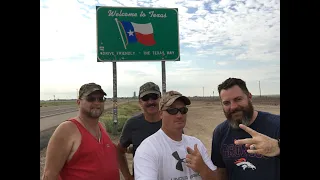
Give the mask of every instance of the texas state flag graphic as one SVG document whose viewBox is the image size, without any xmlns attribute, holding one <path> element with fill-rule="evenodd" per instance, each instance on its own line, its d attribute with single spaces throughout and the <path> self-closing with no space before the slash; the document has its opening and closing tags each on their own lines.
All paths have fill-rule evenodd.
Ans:
<svg viewBox="0 0 320 180">
<path fill-rule="evenodd" d="M 122 26 L 122 27 L 125 32 L 127 41 L 127 45 L 129 43 L 134 43 L 138 42 L 146 46 L 152 46 L 157 43 L 155 42 L 153 28 L 151 23 L 141 24 L 136 23 L 127 21 L 119 21 Z"/>
</svg>

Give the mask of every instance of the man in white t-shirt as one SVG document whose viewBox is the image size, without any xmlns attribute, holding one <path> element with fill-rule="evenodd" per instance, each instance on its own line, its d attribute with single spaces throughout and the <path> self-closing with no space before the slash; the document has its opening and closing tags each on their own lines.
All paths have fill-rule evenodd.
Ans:
<svg viewBox="0 0 320 180">
<path fill-rule="evenodd" d="M 186 120 L 188 109 L 186 106 L 191 104 L 190 99 L 175 91 L 169 91 L 163 95 L 159 102 L 160 114 L 162 121 L 162 128 L 155 133 L 144 140 L 137 149 L 134 158 L 135 180 L 174 180 L 178 179 L 189 180 L 201 180 L 203 176 L 210 172 L 211 175 L 210 179 L 214 179 L 216 167 L 212 162 L 203 143 L 197 138 L 183 134 L 182 131 L 186 124 Z M 206 165 L 213 171 L 207 172 L 195 172 L 189 167 L 202 166 Z M 197 162 L 188 156 L 186 155 L 189 154 L 201 154 L 199 157 L 203 159 L 204 164 L 191 164 Z M 207 169 L 203 168 L 199 167 L 199 169 Z"/>
</svg>

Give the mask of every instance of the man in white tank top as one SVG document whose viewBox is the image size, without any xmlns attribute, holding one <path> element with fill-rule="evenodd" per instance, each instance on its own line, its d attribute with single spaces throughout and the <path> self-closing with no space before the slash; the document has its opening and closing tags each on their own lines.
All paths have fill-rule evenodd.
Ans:
<svg viewBox="0 0 320 180">
<path fill-rule="evenodd" d="M 140 180 L 202 180 L 201 176 L 206 174 L 208 172 L 196 172 L 188 167 L 203 166 L 207 166 L 215 173 L 216 167 L 212 162 L 203 143 L 198 138 L 186 135 L 182 133 L 184 126 L 185 128 L 188 109 L 186 106 L 191 104 L 190 99 L 175 91 L 169 91 L 163 95 L 159 102 L 160 114 L 162 121 L 162 127 L 157 132 L 145 139 L 137 149 L 134 159 L 135 179 Z M 188 152 L 190 154 L 200 153 L 203 160 L 204 164 L 191 164 L 197 162 L 187 157 Z M 211 170 L 211 172 L 213 180 L 215 175 Z"/>
</svg>

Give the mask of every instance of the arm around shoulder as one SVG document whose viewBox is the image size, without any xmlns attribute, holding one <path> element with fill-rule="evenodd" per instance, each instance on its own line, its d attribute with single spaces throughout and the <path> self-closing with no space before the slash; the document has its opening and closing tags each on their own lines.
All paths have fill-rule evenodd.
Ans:
<svg viewBox="0 0 320 180">
<path fill-rule="evenodd" d="M 76 126 L 71 122 L 67 121 L 60 124 L 56 129 L 52 135 L 48 143 L 46 155 L 46 159 L 45 164 L 44 171 L 42 179 L 45 180 L 57 180 L 59 176 L 59 174 L 62 168 L 67 160 L 73 144 L 72 137 L 76 129 Z"/>
</svg>

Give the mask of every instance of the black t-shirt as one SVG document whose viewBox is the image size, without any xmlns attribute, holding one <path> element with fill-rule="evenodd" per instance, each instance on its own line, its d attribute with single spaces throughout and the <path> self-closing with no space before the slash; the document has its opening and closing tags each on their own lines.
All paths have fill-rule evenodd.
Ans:
<svg viewBox="0 0 320 180">
<path fill-rule="evenodd" d="M 228 180 L 280 180 L 280 158 L 274 157 L 266 157 L 261 155 L 255 154 L 251 154 L 247 153 L 245 145 L 235 145 L 233 140 L 238 139 L 251 138 L 251 135 L 241 129 L 232 129 L 229 125 L 227 120 L 217 126 L 213 132 L 212 145 L 211 159 L 214 164 L 219 168 L 227 168 Z M 258 115 L 256 119 L 249 127 L 254 130 L 270 137 L 276 139 L 280 138 L 280 115 L 276 115 L 265 112 L 258 111 Z"/>
</svg>

